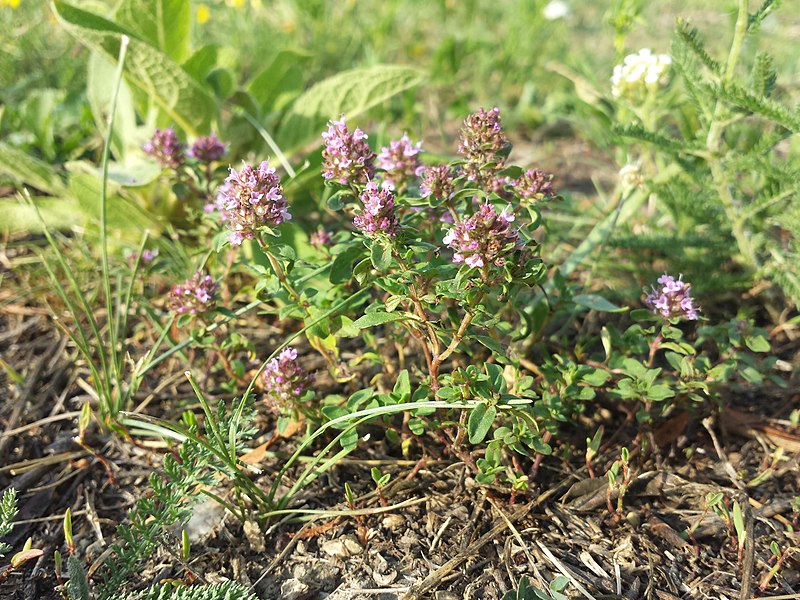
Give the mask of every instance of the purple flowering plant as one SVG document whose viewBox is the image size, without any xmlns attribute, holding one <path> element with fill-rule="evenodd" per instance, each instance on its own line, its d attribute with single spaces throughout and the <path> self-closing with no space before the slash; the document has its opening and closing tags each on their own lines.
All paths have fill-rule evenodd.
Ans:
<svg viewBox="0 0 800 600">
<path fill-rule="evenodd" d="M 235 385 L 252 380 L 238 403 L 277 417 L 276 431 L 284 432 L 291 420 L 308 422 L 310 433 L 297 452 L 328 431 L 336 433 L 326 449 L 352 450 L 360 441 L 358 426 L 368 423 L 384 426 L 388 443 L 409 444 L 429 432 L 467 463 L 480 483 L 504 482 L 523 494 L 527 475 L 515 468 L 521 456 L 533 461 L 552 452 L 550 442 L 564 424 L 584 410 L 598 392 L 635 402 L 638 418 L 648 422 L 674 402 L 713 399 L 716 380 L 733 377 L 748 349 L 763 347 L 763 334 L 754 330 L 741 334 L 738 350 L 716 329 L 702 334 L 689 276 L 661 275 L 643 299 L 643 308 L 629 311 L 633 324 L 622 333 L 611 323 L 573 352 L 564 350 L 550 328 L 562 328 L 582 310 L 625 311 L 596 296 L 576 294 L 562 276 L 550 279 L 534 232 L 541 226 L 548 203 L 558 197 L 553 176 L 539 169 L 509 165 L 510 151 L 498 109 L 480 110 L 465 119 L 453 160 L 444 164 L 425 164 L 421 147 L 405 134 L 374 152 L 365 131 L 342 118 L 331 122 L 321 137 L 323 194 L 314 212 L 296 210 L 302 200 L 285 191 L 283 174 L 265 159 L 230 168 L 215 190 L 213 214 L 219 233 L 218 255 L 256 279 L 250 289 L 286 337 L 256 369 L 226 356 L 246 347 L 213 336 L 213 350 Z M 208 311 L 215 301 L 216 281 L 200 273 L 172 291 L 170 305 L 176 313 L 194 315 Z M 249 496 L 266 509 L 281 508 L 314 472 L 326 454 L 319 453 L 284 497 L 276 497 L 280 479 L 296 458 L 287 461 L 268 494 Z M 320 392 L 321 383 L 350 388 L 350 396 Z M 714 339 L 717 361 L 705 360 L 701 349 Z M 366 368 L 370 377 L 360 389 L 351 383 Z M 534 361 L 526 357 L 543 344 L 552 344 Z M 599 349 L 607 351 L 605 361 L 595 356 Z M 474 454 L 467 443 L 485 450 Z"/>
<path fill-rule="evenodd" d="M 166 216 L 173 222 L 182 226 L 195 221 L 203 214 L 197 207 L 205 207 L 205 213 L 220 209 L 215 191 L 223 177 L 227 147 L 215 133 L 194 138 L 189 145 L 174 128 L 156 129 L 151 137 L 142 147 L 142 152 L 164 170 L 164 177 L 171 183 L 167 192 L 173 201 L 166 203 L 169 212 Z"/>
</svg>

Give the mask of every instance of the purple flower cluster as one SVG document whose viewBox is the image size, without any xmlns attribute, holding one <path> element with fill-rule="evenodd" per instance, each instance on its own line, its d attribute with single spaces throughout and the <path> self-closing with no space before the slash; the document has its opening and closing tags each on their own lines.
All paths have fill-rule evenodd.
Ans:
<svg viewBox="0 0 800 600">
<path fill-rule="evenodd" d="M 215 293 L 219 284 L 213 280 L 211 275 L 198 271 L 193 277 L 180 284 L 173 286 L 169 296 L 169 308 L 178 315 L 188 314 L 195 315 L 210 310 L 215 305 Z"/>
<path fill-rule="evenodd" d="M 487 182 L 505 166 L 505 157 L 501 152 L 508 146 L 508 141 L 502 129 L 499 110 L 496 106 L 488 112 L 482 108 L 467 117 L 461 130 L 458 148 L 458 152 L 465 160 L 463 168 L 468 180 L 482 184 Z"/>
<path fill-rule="evenodd" d="M 456 185 L 455 180 L 459 174 L 456 169 L 448 165 L 436 165 L 424 168 L 420 185 L 420 194 L 422 198 L 432 197 L 437 200 L 442 201 L 448 201 L 456 191 Z"/>
<path fill-rule="evenodd" d="M 279 355 L 268 362 L 261 376 L 262 383 L 267 393 L 265 400 L 272 410 L 281 413 L 281 409 L 290 408 L 294 402 L 298 401 L 302 395 L 311 385 L 313 378 L 304 371 L 297 360 L 298 355 L 296 350 L 290 346 L 281 351 Z"/>
<path fill-rule="evenodd" d="M 394 190 L 402 192 L 406 189 L 409 183 L 419 176 L 424 168 L 418 155 L 422 152 L 421 142 L 413 144 L 406 133 L 400 139 L 391 141 L 388 147 L 382 147 L 381 151 L 377 158 L 377 167 L 386 172 L 384 182 L 392 186 Z"/>
<path fill-rule="evenodd" d="M 201 162 L 208 164 L 220 160 L 224 155 L 226 151 L 225 145 L 218 138 L 213 132 L 211 135 L 197 138 L 188 153 L 189 156 L 196 159 Z"/>
<path fill-rule="evenodd" d="M 395 210 L 394 196 L 389 190 L 379 188 L 375 182 L 368 182 L 360 197 L 363 207 L 362 213 L 354 217 L 354 225 L 366 234 L 384 234 L 393 237 L 397 232 L 399 225 Z"/>
<path fill-rule="evenodd" d="M 552 182 L 553 176 L 539 169 L 530 169 L 514 180 L 510 180 L 509 183 L 515 190 L 516 194 L 523 200 L 536 201 L 554 197 L 556 193 Z"/>
<path fill-rule="evenodd" d="M 246 163 L 239 172 L 231 168 L 229 175 L 221 187 L 215 204 L 219 207 L 223 219 L 231 231 L 229 238 L 232 245 L 240 245 L 244 239 L 253 239 L 258 229 L 263 226 L 276 226 L 291 218 L 279 179 L 274 168 L 270 168 L 268 161 L 262 161 L 256 169 Z"/>
<path fill-rule="evenodd" d="M 318 250 L 331 245 L 332 241 L 332 234 L 319 225 L 318 229 L 309 236 L 309 241 L 312 247 Z"/>
<path fill-rule="evenodd" d="M 657 279 L 659 287 L 653 286 L 644 303 L 655 312 L 667 318 L 673 318 L 677 317 L 695 321 L 698 317 L 698 310 L 690 294 L 691 286 L 682 280 L 682 274 L 677 280 L 672 276 L 666 273 Z"/>
<path fill-rule="evenodd" d="M 476 213 L 447 231 L 443 240 L 445 244 L 455 251 L 453 262 L 458 264 L 463 262 L 472 268 L 481 268 L 492 265 L 503 266 L 509 254 L 519 246 L 518 232 L 509 225 L 516 219 L 507 206 L 499 215 L 493 205 L 487 203 L 482 205 Z"/>
<path fill-rule="evenodd" d="M 359 128 L 350 133 L 342 115 L 340 121 L 331 120 L 327 131 L 321 134 L 326 143 L 322 153 L 323 159 L 323 177 L 327 180 L 332 180 L 344 185 L 355 183 L 360 184 L 367 183 L 374 175 L 375 169 L 374 165 L 375 155 L 366 141 L 368 136 Z"/>
<path fill-rule="evenodd" d="M 171 128 L 166 129 L 156 129 L 151 139 L 142 146 L 142 150 L 147 154 L 151 156 L 164 168 L 178 169 L 185 163 L 184 144 L 180 142 L 175 131 Z"/>
</svg>

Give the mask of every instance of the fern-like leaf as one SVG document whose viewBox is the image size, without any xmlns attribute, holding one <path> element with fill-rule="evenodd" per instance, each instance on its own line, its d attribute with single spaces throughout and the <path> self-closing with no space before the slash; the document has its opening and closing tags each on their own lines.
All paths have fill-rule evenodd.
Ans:
<svg viewBox="0 0 800 600">
<path fill-rule="evenodd" d="M 3 494 L 0 504 L 0 537 L 6 536 L 12 530 L 13 526 L 12 522 L 18 513 L 17 505 L 16 488 L 8 488 Z M 11 550 L 11 546 L 7 544 L 0 542 L 0 558 Z"/>
<path fill-rule="evenodd" d="M 681 139 L 673 137 L 663 132 L 654 132 L 647 129 L 640 125 L 634 124 L 621 126 L 614 126 L 612 130 L 615 134 L 622 137 L 631 138 L 650 143 L 662 150 L 671 154 L 694 151 L 699 149 L 698 147 Z"/>
<path fill-rule="evenodd" d="M 748 32 L 753 32 L 758 28 L 766 17 L 779 7 L 779 0 L 765 0 L 759 9 L 754 13 L 748 15 Z"/>
<path fill-rule="evenodd" d="M 727 82 L 722 84 L 709 86 L 709 92 L 723 101 L 749 113 L 760 115 L 796 133 L 800 130 L 800 112 L 791 110 L 777 102 L 770 99 L 756 95 L 740 85 L 731 82 Z"/>
<path fill-rule="evenodd" d="M 772 57 L 766 53 L 760 52 L 756 55 L 751 76 L 751 88 L 754 94 L 763 97 L 769 97 L 774 90 L 777 79 L 777 75 Z"/>
<path fill-rule="evenodd" d="M 716 75 L 720 74 L 722 69 L 720 63 L 711 57 L 705 49 L 705 45 L 698 30 L 692 26 L 689 22 L 683 19 L 679 19 L 676 28 L 677 39 L 699 59 L 710 71 Z"/>
<path fill-rule="evenodd" d="M 243 587 L 233 582 L 225 582 L 227 583 L 192 587 L 165 585 L 154 586 L 146 591 L 127 596 L 123 600 L 258 600 L 256 596 Z"/>
<path fill-rule="evenodd" d="M 67 568 L 68 580 L 65 585 L 65 590 L 69 600 L 91 600 L 91 598 L 87 576 L 83 566 L 79 560 L 73 556 L 69 556 L 67 560 Z"/>
</svg>

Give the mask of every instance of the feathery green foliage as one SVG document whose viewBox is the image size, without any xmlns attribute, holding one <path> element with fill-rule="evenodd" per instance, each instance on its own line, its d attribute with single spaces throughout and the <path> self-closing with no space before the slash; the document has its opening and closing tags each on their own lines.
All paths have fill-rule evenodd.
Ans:
<svg viewBox="0 0 800 600">
<path fill-rule="evenodd" d="M 12 521 L 16 516 L 18 511 L 17 506 L 16 488 L 9 488 L 3 493 L 2 500 L 0 500 L 0 537 L 3 537 L 10 533 L 13 527 Z M 12 549 L 8 544 L 0 542 L 0 558 Z"/>
<path fill-rule="evenodd" d="M 797 305 L 800 301 L 795 282 L 800 279 L 797 245 L 800 230 L 792 219 L 783 217 L 798 197 L 797 177 L 800 172 L 800 155 L 781 146 L 783 140 L 800 130 L 800 110 L 786 106 L 779 100 L 777 76 L 771 56 L 763 51 L 755 54 L 748 74 L 740 65 L 746 37 L 755 35 L 759 24 L 778 4 L 767 0 L 754 14 L 747 14 L 747 1 L 742 3 L 726 61 L 713 58 L 700 32 L 685 20 L 678 20 L 672 51 L 672 67 L 676 76 L 672 92 L 649 87 L 645 101 L 628 105 L 627 109 L 637 118 L 627 123 L 624 111 L 620 113 L 622 123 L 613 129 L 628 144 L 627 155 L 644 157 L 646 187 L 653 195 L 653 207 L 669 217 L 669 221 L 655 218 L 644 227 L 659 235 L 644 235 L 636 244 L 638 248 L 651 241 L 649 262 L 661 256 L 690 273 L 699 272 L 716 274 L 701 281 L 701 286 L 738 280 L 740 286 L 751 286 L 753 279 L 768 278 L 778 285 Z M 706 239 L 706 249 L 689 252 L 699 231 Z M 662 174 L 669 164 L 681 167 L 666 179 Z M 631 246 L 630 237 L 611 240 L 611 244 Z M 660 235 L 665 224 L 673 230 L 674 237 Z"/>
<path fill-rule="evenodd" d="M 226 583 L 191 587 L 164 584 L 152 587 L 146 591 L 125 596 L 125 600 L 258 600 L 256 596 L 238 584 L 231 582 Z"/>
<path fill-rule="evenodd" d="M 251 437 L 254 431 L 248 423 L 252 422 L 252 405 L 247 405 L 240 417 L 243 422 L 232 427 L 234 415 L 226 411 L 224 403 L 220 402 L 215 414 L 208 415 L 202 428 L 192 413 L 185 413 L 181 429 L 186 436 L 174 455 L 166 454 L 164 460 L 164 474 L 153 473 L 149 480 L 152 496 L 140 499 L 129 515 L 129 522 L 118 527 L 117 540 L 112 547 L 112 556 L 104 565 L 105 580 L 98 595 L 102 600 L 113 598 L 124 583 L 137 572 L 139 565 L 161 546 L 173 546 L 177 544 L 170 531 L 186 522 L 192 514 L 193 505 L 205 498 L 219 499 L 211 491 L 218 480 L 218 474 L 233 476 L 230 466 L 225 463 L 201 441 L 211 439 L 218 430 L 232 431 L 231 439 L 236 452 L 241 450 L 245 441 Z"/>
</svg>

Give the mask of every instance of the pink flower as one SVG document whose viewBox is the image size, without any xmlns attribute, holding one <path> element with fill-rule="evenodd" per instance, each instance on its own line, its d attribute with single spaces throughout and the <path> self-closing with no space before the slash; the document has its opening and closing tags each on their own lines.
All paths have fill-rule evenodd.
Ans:
<svg viewBox="0 0 800 600">
<path fill-rule="evenodd" d="M 508 141 L 502 129 L 499 108 L 495 107 L 488 112 L 482 108 L 467 117 L 461 130 L 458 148 L 458 153 L 465 159 L 463 169 L 469 181 L 473 181 L 479 184 L 487 184 L 505 165 L 505 157 L 503 153 L 508 145 Z"/>
<path fill-rule="evenodd" d="M 332 180 L 344 185 L 353 183 L 364 184 L 374 176 L 374 162 L 375 156 L 366 141 L 368 136 L 358 128 L 350 134 L 342 114 L 341 121 L 331 120 L 327 131 L 321 134 L 326 143 L 322 153 L 323 159 L 323 177 L 328 180 Z"/>
<path fill-rule="evenodd" d="M 481 206 L 477 212 L 454 227 L 447 230 L 443 239 L 444 244 L 454 250 L 453 262 L 457 264 L 464 263 L 472 268 L 482 268 L 490 265 L 503 266 L 511 252 L 519 247 L 518 232 L 509 226 L 515 219 L 510 207 L 506 207 L 499 215 L 493 205 L 486 203 Z"/>
<path fill-rule="evenodd" d="M 274 168 L 270 168 L 268 161 L 262 161 L 256 169 L 246 163 L 239 172 L 231 168 L 229 176 L 220 188 L 215 204 L 220 211 L 222 219 L 230 230 L 229 240 L 232 245 L 240 245 L 244 239 L 254 239 L 256 232 L 262 227 L 276 226 L 291 218 L 279 179 Z"/>
<path fill-rule="evenodd" d="M 409 183 L 419 176 L 424 168 L 418 156 L 422 152 L 421 141 L 414 145 L 405 133 L 400 140 L 391 141 L 388 147 L 383 147 L 377 158 L 377 167 L 385 171 L 384 182 L 390 185 L 393 190 L 402 192 L 406 189 Z"/>
<path fill-rule="evenodd" d="M 179 140 L 175 131 L 171 128 L 165 129 L 156 129 L 151 139 L 142 146 L 143 151 L 154 158 L 164 168 L 179 169 L 185 162 L 184 145 Z"/>
<path fill-rule="evenodd" d="M 209 274 L 198 271 L 193 277 L 180 284 L 174 286 L 171 290 L 168 305 L 178 315 L 188 314 L 195 315 L 212 309 L 215 303 L 215 295 L 218 285 Z"/>
<path fill-rule="evenodd" d="M 684 318 L 690 320 L 698 320 L 698 309 L 694 304 L 694 300 L 690 297 L 691 285 L 682 281 L 682 274 L 677 280 L 672 276 L 665 273 L 658 278 L 657 282 L 660 286 L 651 288 L 651 292 L 646 297 L 645 304 L 655 312 L 666 318 Z"/>
<path fill-rule="evenodd" d="M 363 232 L 369 235 L 383 234 L 394 237 L 400 227 L 395 211 L 394 195 L 388 189 L 380 189 L 375 182 L 369 182 L 365 187 L 360 197 L 363 207 L 361 213 L 354 218 L 354 225 Z"/>
<path fill-rule="evenodd" d="M 298 353 L 293 347 L 287 347 L 276 357 L 267 363 L 261 376 L 261 380 L 266 392 L 266 401 L 271 410 L 278 412 L 291 408 L 293 404 L 297 402 L 313 381 L 313 377 L 305 373 L 298 361 Z"/>
</svg>

